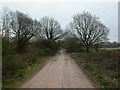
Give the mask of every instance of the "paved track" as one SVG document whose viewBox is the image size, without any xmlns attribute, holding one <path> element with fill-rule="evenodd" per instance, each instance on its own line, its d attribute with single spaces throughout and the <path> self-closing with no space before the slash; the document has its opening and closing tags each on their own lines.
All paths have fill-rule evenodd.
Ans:
<svg viewBox="0 0 120 90">
<path fill-rule="evenodd" d="M 61 50 L 59 54 L 57 55 L 44 66 L 38 73 L 24 84 L 19 88 L 94 88 L 94 87 L 88 79 L 83 73 L 72 58 L 62 50 Z"/>
</svg>

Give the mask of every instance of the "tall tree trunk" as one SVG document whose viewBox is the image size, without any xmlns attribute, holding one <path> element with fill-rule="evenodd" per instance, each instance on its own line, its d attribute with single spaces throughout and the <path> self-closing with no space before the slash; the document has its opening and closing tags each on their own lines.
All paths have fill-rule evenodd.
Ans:
<svg viewBox="0 0 120 90">
<path fill-rule="evenodd" d="M 89 52 L 89 45 L 86 45 L 86 52 Z"/>
</svg>

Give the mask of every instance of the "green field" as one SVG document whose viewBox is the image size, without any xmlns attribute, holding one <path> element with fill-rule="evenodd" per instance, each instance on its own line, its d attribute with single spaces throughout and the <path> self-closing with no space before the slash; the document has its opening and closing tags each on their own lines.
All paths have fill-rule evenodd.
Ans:
<svg viewBox="0 0 120 90">
<path fill-rule="evenodd" d="M 100 48 L 100 50 L 118 50 L 118 48 Z"/>
</svg>

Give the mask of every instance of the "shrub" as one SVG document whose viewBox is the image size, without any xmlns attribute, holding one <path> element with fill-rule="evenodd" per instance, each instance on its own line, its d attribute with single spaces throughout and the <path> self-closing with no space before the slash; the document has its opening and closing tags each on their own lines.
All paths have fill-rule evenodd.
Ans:
<svg viewBox="0 0 120 90">
<path fill-rule="evenodd" d="M 120 57 L 120 52 L 116 51 L 112 52 L 108 52 L 92 53 L 77 53 L 73 55 L 72 56 L 83 69 L 83 70 L 87 71 L 85 72 L 93 78 L 90 79 L 92 79 L 96 82 L 97 80 L 97 85 L 101 86 L 99 87 L 110 88 L 117 88 L 119 87 L 118 83 L 119 77 L 118 79 L 119 75 L 118 70 L 119 70 L 119 66 L 118 62 Z"/>
<path fill-rule="evenodd" d="M 59 47 L 59 44 L 57 42 L 45 39 L 42 39 L 42 38 L 38 40 L 33 43 L 33 47 L 34 47 L 38 49 L 43 52 L 45 53 L 41 53 L 40 51 L 41 54 L 46 55 L 52 55 L 56 53 Z"/>
<path fill-rule="evenodd" d="M 79 41 L 79 39 L 74 37 L 70 37 L 72 38 L 66 38 L 63 43 L 63 47 L 68 51 L 66 52 L 75 52 L 84 51 L 83 46 Z"/>
</svg>

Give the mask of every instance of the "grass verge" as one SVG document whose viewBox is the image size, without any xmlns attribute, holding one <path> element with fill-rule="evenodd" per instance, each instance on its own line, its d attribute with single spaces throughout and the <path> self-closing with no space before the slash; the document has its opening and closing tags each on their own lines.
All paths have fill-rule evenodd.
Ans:
<svg viewBox="0 0 120 90">
<path fill-rule="evenodd" d="M 103 52 L 99 53 L 71 53 L 70 55 L 72 56 L 83 71 L 95 84 L 96 85 L 101 88 L 120 88 L 118 84 L 119 79 L 118 72 L 118 68 L 119 66 L 118 61 L 120 56 L 120 52 L 114 52 L 112 53 L 108 52 Z"/>
<path fill-rule="evenodd" d="M 17 88 L 21 86 L 24 82 L 30 78 L 36 73 L 44 66 L 45 62 L 51 58 L 53 57 L 51 56 L 44 57 L 46 56 L 39 58 L 39 59 L 35 64 L 31 66 L 27 66 L 27 68 L 19 70 L 12 76 L 9 77 L 4 80 L 3 79 L 3 83 L 2 88 Z"/>
</svg>

